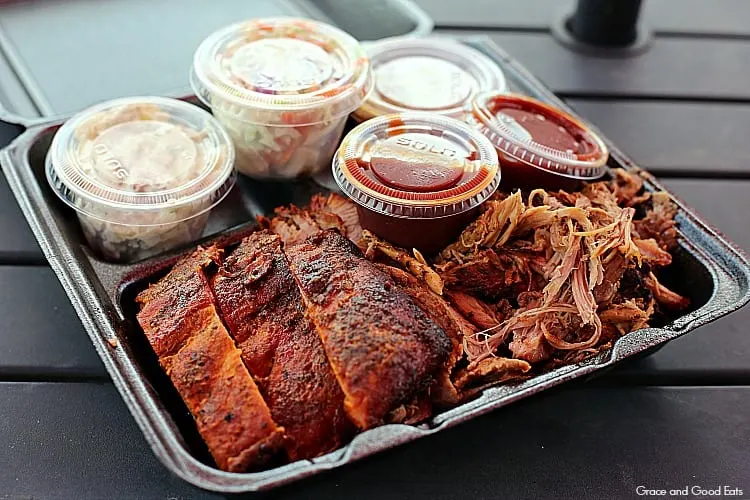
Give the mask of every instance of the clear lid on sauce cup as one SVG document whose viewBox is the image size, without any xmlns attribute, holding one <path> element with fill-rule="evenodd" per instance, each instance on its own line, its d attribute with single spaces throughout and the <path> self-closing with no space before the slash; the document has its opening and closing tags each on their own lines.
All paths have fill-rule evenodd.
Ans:
<svg viewBox="0 0 750 500">
<path fill-rule="evenodd" d="M 609 152 L 604 142 L 584 123 L 558 108 L 526 96 L 493 92 L 485 92 L 477 95 L 466 108 L 465 121 L 488 137 L 499 152 L 518 161 L 549 172 L 582 180 L 596 179 L 604 175 Z"/>
<path fill-rule="evenodd" d="M 436 218 L 459 214 L 478 206 L 493 194 L 501 181 L 496 151 L 487 138 L 456 119 L 425 113 L 413 112 L 380 116 L 367 121 L 354 128 L 343 140 L 333 160 L 333 175 L 341 190 L 357 203 L 374 212 L 397 217 L 416 218 Z"/>
<path fill-rule="evenodd" d="M 305 125 L 346 115 L 358 107 L 372 88 L 373 84 L 369 60 L 357 40 L 342 30 L 320 22 L 304 19 L 278 17 L 256 19 L 228 26 L 214 33 L 204 40 L 195 53 L 191 78 L 193 87 L 201 100 L 210 107 L 216 98 L 237 107 L 236 112 L 251 111 L 247 121 L 267 125 Z"/>
<path fill-rule="evenodd" d="M 50 184 L 61 199 L 80 213 L 105 221 L 123 223 L 122 213 L 131 214 L 139 225 L 159 225 L 167 219 L 171 222 L 193 217 L 211 208 L 225 196 L 235 182 L 233 146 L 227 134 L 210 114 L 191 104 L 174 99 L 155 97 L 132 97 L 109 101 L 89 108 L 76 115 L 62 125 L 53 139 L 47 158 L 47 177 Z M 154 218 L 142 217 L 143 213 L 154 213 Z M 179 217 L 161 217 L 168 212 Z"/>
<path fill-rule="evenodd" d="M 461 118 L 465 106 L 478 92 L 491 90 L 504 91 L 506 87 L 505 77 L 499 67 L 490 59 L 474 49 L 453 40 L 437 38 L 395 38 L 366 44 L 366 50 L 371 60 L 375 82 L 374 90 L 354 115 L 360 122 L 383 114 L 411 111 L 423 111 Z"/>
</svg>

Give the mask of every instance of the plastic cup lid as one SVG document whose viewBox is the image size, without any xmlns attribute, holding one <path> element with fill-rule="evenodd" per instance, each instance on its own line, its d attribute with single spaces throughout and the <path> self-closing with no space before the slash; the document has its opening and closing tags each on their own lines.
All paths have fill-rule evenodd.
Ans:
<svg viewBox="0 0 750 500">
<path fill-rule="evenodd" d="M 367 44 L 366 50 L 371 59 L 375 81 L 375 88 L 363 105 L 356 113 L 362 120 L 389 113 L 409 111 L 427 111 L 460 118 L 466 105 L 478 92 L 491 90 L 504 91 L 506 87 L 505 77 L 499 67 L 491 60 L 476 50 L 453 40 L 436 38 L 394 38 Z"/>
<path fill-rule="evenodd" d="M 47 174 L 49 182 L 63 201 L 77 210 L 93 217 L 101 218 L 103 209 L 112 208 L 120 210 L 168 210 L 190 204 L 203 210 L 211 207 L 227 193 L 234 183 L 234 149 L 227 134 L 210 114 L 195 106 L 179 100 L 156 97 L 133 97 L 109 101 L 90 108 L 76 115 L 62 125 L 53 139 L 47 158 Z"/>
<path fill-rule="evenodd" d="M 593 179 L 601 177 L 605 172 L 605 167 L 609 154 L 607 146 L 589 127 L 569 114 L 555 107 L 526 96 L 493 92 L 486 92 L 478 94 L 466 108 L 465 121 L 487 136 L 500 152 L 517 160 L 554 173 L 581 179 Z"/>
<path fill-rule="evenodd" d="M 333 175 L 341 190 L 361 205 L 380 213 L 402 217 L 435 218 L 458 214 L 477 206 L 487 199 L 498 187 L 500 176 L 496 151 L 488 139 L 462 122 L 453 118 L 419 112 L 383 115 L 367 121 L 354 128 L 344 139 L 333 160 Z"/>
<path fill-rule="evenodd" d="M 209 106 L 215 96 L 242 107 L 276 111 L 302 111 L 326 106 L 333 117 L 347 114 L 360 105 L 373 86 L 369 60 L 357 41 L 342 30 L 320 22 L 294 18 L 262 18 L 228 26 L 212 34 L 201 43 L 194 56 L 193 73 L 193 85 L 198 96 Z"/>
</svg>

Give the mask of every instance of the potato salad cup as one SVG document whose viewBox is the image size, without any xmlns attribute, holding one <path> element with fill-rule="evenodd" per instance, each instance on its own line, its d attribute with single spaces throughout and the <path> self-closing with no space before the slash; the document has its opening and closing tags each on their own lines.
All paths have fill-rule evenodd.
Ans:
<svg viewBox="0 0 750 500">
<path fill-rule="evenodd" d="M 228 131 L 236 146 L 238 171 L 251 177 L 286 179 L 315 174 L 328 167 L 338 144 L 348 115 L 361 104 L 373 86 L 369 61 L 359 44 L 353 37 L 334 27 L 315 21 L 290 18 L 270 18 L 253 20 L 221 29 L 204 40 L 195 53 L 191 82 L 196 93 Z"/>
<path fill-rule="evenodd" d="M 187 102 L 157 97 L 133 97 L 106 102 L 81 112 L 62 125 L 53 140 L 46 159 L 46 176 L 55 193 L 76 212 L 87 242 L 97 255 L 109 261 L 133 262 L 191 242 L 200 237 L 205 227 L 210 210 L 226 196 L 235 182 L 233 145 L 227 134 L 209 113 Z"/>
</svg>

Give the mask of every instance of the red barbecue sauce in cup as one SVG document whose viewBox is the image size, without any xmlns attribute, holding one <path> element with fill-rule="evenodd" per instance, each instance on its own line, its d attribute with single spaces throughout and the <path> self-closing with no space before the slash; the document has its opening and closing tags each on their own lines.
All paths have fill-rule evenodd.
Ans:
<svg viewBox="0 0 750 500">
<path fill-rule="evenodd" d="M 398 246 L 417 249 L 428 255 L 436 253 L 456 238 L 461 231 L 476 215 L 477 209 L 498 187 L 500 176 L 496 152 L 488 139 L 459 120 L 425 113 L 413 112 L 376 117 L 356 127 L 345 137 L 333 160 L 333 174 L 338 186 L 357 204 L 361 225 L 366 229 Z"/>
<path fill-rule="evenodd" d="M 473 127 L 489 138 L 497 150 L 500 164 L 503 169 L 502 189 L 509 191 L 514 188 L 531 189 L 536 188 L 573 190 L 583 181 L 590 181 L 605 175 L 609 151 L 603 141 L 586 125 L 562 110 L 532 98 L 520 95 L 486 92 L 478 95 L 467 108 L 465 119 Z"/>
</svg>

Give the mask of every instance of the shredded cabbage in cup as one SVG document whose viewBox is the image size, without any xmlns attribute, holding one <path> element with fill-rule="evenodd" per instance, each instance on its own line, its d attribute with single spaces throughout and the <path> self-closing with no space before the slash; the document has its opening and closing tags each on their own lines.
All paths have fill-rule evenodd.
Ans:
<svg viewBox="0 0 750 500">
<path fill-rule="evenodd" d="M 224 28 L 206 38 L 196 52 L 190 81 L 199 98 L 206 104 L 231 136 L 237 151 L 237 169 L 242 173 L 259 178 L 290 178 L 317 173 L 329 167 L 349 113 L 358 107 L 373 87 L 369 60 L 355 39 L 338 28 L 310 20 L 287 18 L 254 19 Z"/>
<path fill-rule="evenodd" d="M 328 168 L 341 136 L 346 122 L 346 117 L 326 120 L 314 125 L 288 126 L 264 125 L 238 118 L 231 113 L 231 107 L 227 111 L 215 98 L 213 113 L 222 124 L 234 142 L 236 154 L 236 165 L 239 172 L 252 177 L 269 178 L 292 178 L 314 174 Z"/>
</svg>

